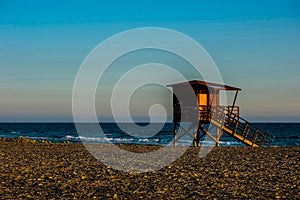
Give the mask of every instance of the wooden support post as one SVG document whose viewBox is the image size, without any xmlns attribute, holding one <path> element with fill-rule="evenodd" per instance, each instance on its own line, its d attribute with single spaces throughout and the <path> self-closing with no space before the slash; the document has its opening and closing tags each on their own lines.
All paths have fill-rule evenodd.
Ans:
<svg viewBox="0 0 300 200">
<path fill-rule="evenodd" d="M 201 126 L 201 130 L 207 135 L 215 142 L 217 143 L 218 142 L 216 138 L 208 131 L 206 130 L 202 127 Z"/>
<path fill-rule="evenodd" d="M 249 130 L 248 122 L 246 122 L 243 129 L 242 133 L 244 137 L 244 141 L 245 140 L 248 134 Z"/>
<path fill-rule="evenodd" d="M 173 122 L 174 126 L 174 136 L 173 140 L 174 138 L 173 145 L 175 147 L 178 145 L 176 144 L 177 138 L 176 139 L 177 135 L 178 127 L 177 129 L 178 125 L 176 121 Z"/>
<path fill-rule="evenodd" d="M 236 101 L 238 93 L 238 89 L 235 94 L 234 100 L 230 111 L 229 117 L 231 118 L 231 116 L 233 112 L 233 111 Z"/>
<path fill-rule="evenodd" d="M 194 135 L 193 140 L 193 146 L 196 147 L 197 145 L 197 139 L 198 127 L 194 126 L 194 130 L 193 131 L 194 134 L 193 137 Z"/>
<path fill-rule="evenodd" d="M 195 123 L 193 123 L 186 129 L 181 126 L 179 125 L 181 124 L 176 123 L 178 124 L 177 128 L 178 127 L 176 134 L 176 139 L 174 136 L 174 143 L 182 137 L 187 134 L 191 136 L 192 139 L 193 137 L 193 135 L 188 132 L 195 126 Z M 178 131 L 180 128 L 184 131 L 183 132 L 181 135 L 177 136 Z"/>
<path fill-rule="evenodd" d="M 224 132 L 224 131 L 221 130 L 223 129 L 216 126 L 217 131 L 216 129 L 217 133 L 217 138 L 216 136 L 217 141 L 219 141 L 217 146 L 220 146 L 220 139 Z"/>
<path fill-rule="evenodd" d="M 220 140 L 221 136 L 223 135 L 224 131 L 221 131 L 218 137 L 217 136 L 217 140 Z"/>
<path fill-rule="evenodd" d="M 244 139 L 246 139 L 250 130 L 250 128 L 248 126 L 247 130 L 244 135 Z"/>
<path fill-rule="evenodd" d="M 253 136 L 252 141 L 252 146 L 255 144 L 257 137 L 259 133 L 259 132 L 260 131 L 256 130 Z"/>
<path fill-rule="evenodd" d="M 220 146 L 220 142 L 218 138 L 219 138 L 220 131 L 218 127 L 216 127 L 216 138 L 217 142 L 216 143 L 216 147 L 219 147 Z"/>
<path fill-rule="evenodd" d="M 202 124 L 198 126 L 198 129 L 199 133 L 197 141 L 198 141 L 198 146 L 199 148 L 201 144 L 200 143 L 201 138 L 203 138 L 206 134 L 202 131 L 201 130 L 204 126 L 204 124 Z"/>
<path fill-rule="evenodd" d="M 248 123 L 246 122 L 244 126 L 243 131 L 242 132 L 244 136 L 248 127 Z"/>
<path fill-rule="evenodd" d="M 235 121 L 234 126 L 234 128 L 233 132 L 234 134 L 237 130 L 239 122 L 238 120 L 233 120 Z"/>
<path fill-rule="evenodd" d="M 205 124 L 200 124 L 200 121 L 197 128 L 196 144 L 196 147 L 200 147 L 200 137 L 201 139 L 200 134 L 200 127 L 203 127 L 204 125 Z"/>
</svg>

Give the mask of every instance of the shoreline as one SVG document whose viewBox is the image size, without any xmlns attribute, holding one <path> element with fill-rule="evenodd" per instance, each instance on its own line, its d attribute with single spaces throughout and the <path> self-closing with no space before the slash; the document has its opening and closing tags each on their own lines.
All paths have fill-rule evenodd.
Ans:
<svg viewBox="0 0 300 200">
<path fill-rule="evenodd" d="M 190 146 L 185 154 L 173 163 L 157 171 L 144 173 L 135 173 L 118 171 L 101 163 L 88 152 L 83 144 L 65 143 L 45 143 L 20 140 L 0 139 L 0 181 L 0 199 L 10 198 L 14 199 L 21 198 L 72 198 L 89 199 L 94 198 L 98 199 L 105 198 L 127 198 L 134 199 L 142 197 L 148 199 L 176 198 L 181 199 L 193 198 L 242 199 L 267 199 L 284 198 L 293 199 L 300 194 L 300 147 L 260 147 L 256 148 L 246 147 L 214 147 L 205 158 L 199 159 L 199 149 Z M 144 152 L 155 150 L 161 147 L 142 145 L 131 145 L 121 144 L 122 148 L 129 151 Z"/>
</svg>

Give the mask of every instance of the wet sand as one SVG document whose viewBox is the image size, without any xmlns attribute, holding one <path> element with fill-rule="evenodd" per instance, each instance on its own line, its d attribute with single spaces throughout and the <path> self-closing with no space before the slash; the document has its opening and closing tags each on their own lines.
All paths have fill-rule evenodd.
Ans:
<svg viewBox="0 0 300 200">
<path fill-rule="evenodd" d="M 0 199 L 94 199 L 108 199 L 112 198 L 121 199 L 136 199 L 140 198 L 149 199 L 215 199 L 280 199 L 284 198 L 291 199 L 299 198 L 300 194 L 300 147 L 274 147 L 262 148 L 240 147 L 216 147 L 204 158 L 200 159 L 198 155 L 199 149 L 191 147 L 184 155 L 173 163 L 156 172 L 138 173 L 122 172 L 106 166 L 93 157 L 82 144 L 56 144 L 35 142 L 22 139 L 0 139 Z M 121 145 L 124 149 L 139 152 L 151 151 L 160 148 L 155 146 Z"/>
</svg>

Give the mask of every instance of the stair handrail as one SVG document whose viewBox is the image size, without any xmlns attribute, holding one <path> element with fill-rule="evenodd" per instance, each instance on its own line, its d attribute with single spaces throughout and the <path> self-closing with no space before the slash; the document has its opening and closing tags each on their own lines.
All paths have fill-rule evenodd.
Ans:
<svg viewBox="0 0 300 200">
<path fill-rule="evenodd" d="M 256 126 L 251 123 L 245 119 L 241 117 L 240 117 L 239 113 L 229 112 L 232 111 L 228 109 L 233 109 L 233 108 L 229 106 L 214 106 L 214 108 L 210 108 L 211 112 L 211 117 L 214 117 L 219 120 L 221 119 L 220 116 L 221 116 L 220 113 L 223 113 L 228 120 L 229 121 L 233 120 L 234 121 L 241 122 L 238 124 L 242 124 L 245 125 L 246 123 L 250 131 L 258 134 L 256 137 L 255 142 L 263 144 L 268 145 L 273 142 L 273 138 L 275 138 L 275 136 Z M 264 139 L 257 140 L 257 137 L 261 138 L 262 137 Z M 249 136 L 251 135 L 246 135 Z"/>
<path fill-rule="evenodd" d="M 255 131 L 258 130 L 259 134 L 263 136 L 266 135 L 266 137 L 265 138 L 267 142 L 267 139 L 269 143 L 271 143 L 275 137 L 275 136 L 258 127 L 256 126 L 252 123 L 251 123 L 245 119 L 239 116 L 238 119 L 238 120 L 242 120 L 243 122 L 241 123 L 247 123 L 250 129 L 255 130 Z M 229 116 L 229 114 L 225 114 L 229 117 L 231 118 L 233 117 Z M 267 138 L 269 137 L 273 138 L 271 139 Z M 228 109 L 227 107 L 226 110 Z"/>
</svg>

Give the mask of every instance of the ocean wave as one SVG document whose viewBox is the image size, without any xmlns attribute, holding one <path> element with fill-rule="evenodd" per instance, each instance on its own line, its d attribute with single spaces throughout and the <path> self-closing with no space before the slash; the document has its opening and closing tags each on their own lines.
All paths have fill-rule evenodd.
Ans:
<svg viewBox="0 0 300 200">
<path fill-rule="evenodd" d="M 21 132 L 15 131 L 11 131 L 12 134 L 21 134 Z"/>
<path fill-rule="evenodd" d="M 42 141 L 40 140 L 58 143 L 64 142 L 79 143 L 96 143 L 107 144 L 111 143 L 116 144 L 138 144 L 159 145 L 169 145 L 173 144 L 173 142 L 171 138 L 170 139 L 160 138 L 137 138 L 107 137 L 91 137 L 79 136 L 67 135 L 63 137 L 44 137 L 38 136 L 40 137 L 28 136 L 21 136 L 21 137 L 33 140 Z M 223 146 L 239 146 L 243 145 L 240 142 L 236 141 L 220 141 L 220 145 Z M 193 143 L 191 139 L 180 139 L 177 144 L 180 146 L 189 146 Z M 204 146 L 215 146 L 215 142 L 214 141 L 204 140 L 205 141 L 201 141 L 201 145 Z M 0 135 L 1 138 L 6 137 L 6 135 Z M 299 144 L 295 144 L 298 145 L 299 147 Z"/>
<path fill-rule="evenodd" d="M 158 145 L 172 145 L 173 135 L 172 126 L 168 126 L 158 134 L 152 137 L 148 137 L 144 136 L 140 137 L 133 137 L 121 131 L 113 124 L 108 124 L 105 130 L 105 135 L 84 135 L 86 136 L 77 135 L 76 129 L 70 124 L 32 124 L 28 125 L 20 124 L 2 124 L 2 128 L 0 125 L 0 138 L 15 138 L 22 137 L 34 140 L 42 140 L 57 143 L 69 142 L 72 143 L 94 143 L 133 144 Z M 290 128 L 290 130 L 286 132 L 280 132 L 278 128 L 273 128 L 274 124 L 267 126 L 270 130 L 272 129 L 275 136 L 272 146 L 300 146 L 300 124 L 296 124 L 294 128 L 291 128 L 290 125 L 285 126 L 287 129 Z M 228 135 L 224 134 L 221 139 L 220 144 L 222 146 L 245 146 L 240 142 L 235 140 Z M 176 143 L 180 146 L 188 146 L 192 144 L 192 140 L 189 135 L 185 135 Z M 201 143 L 202 146 L 215 146 L 215 142 L 206 137 Z"/>
</svg>

